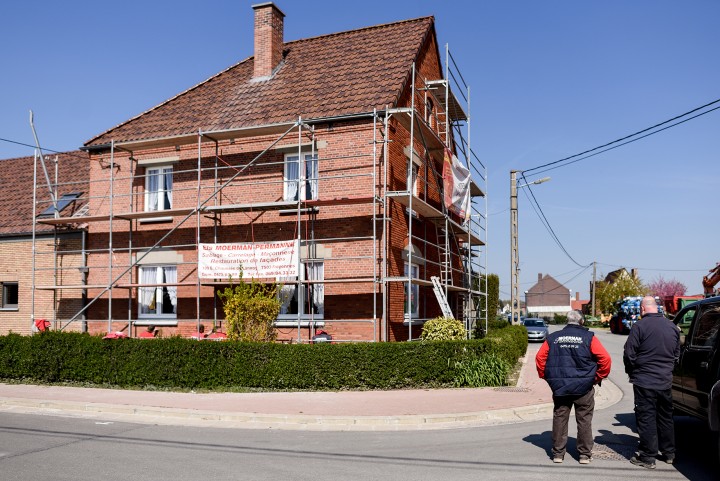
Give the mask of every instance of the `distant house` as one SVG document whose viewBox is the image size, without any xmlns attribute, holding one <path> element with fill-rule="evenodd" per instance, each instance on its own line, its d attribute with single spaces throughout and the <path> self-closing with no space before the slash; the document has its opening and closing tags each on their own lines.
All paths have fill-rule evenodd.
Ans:
<svg viewBox="0 0 720 481">
<path fill-rule="evenodd" d="M 571 299 L 571 309 L 580 311 L 586 314 L 590 314 L 590 308 L 591 300 L 584 300 L 580 299 L 580 295 L 577 291 L 574 299 Z"/>
<path fill-rule="evenodd" d="M 0 334 L 30 334 L 33 330 L 34 321 L 47 321 L 51 330 L 62 327 L 57 319 L 70 317 L 82 308 L 85 292 L 81 288 L 84 277 L 84 257 L 82 253 L 86 242 L 86 228 L 76 216 L 83 214 L 87 201 L 89 174 L 89 156 L 86 152 L 75 151 L 45 156 L 45 169 L 39 158 L 27 157 L 0 160 L 0 273 Z M 59 226 L 33 222 L 33 218 L 51 222 L 57 216 L 67 217 L 69 221 Z M 75 289 L 54 290 L 55 286 L 60 283 L 79 287 Z M 69 328 L 80 331 L 87 327 L 80 320 Z M 34 197 L 46 199 L 37 201 L 33 211 Z"/>
<path fill-rule="evenodd" d="M 525 292 L 525 296 L 528 316 L 533 317 L 552 317 L 556 314 L 566 314 L 571 308 L 571 298 L 569 289 L 564 286 L 548 274 L 544 276 L 539 272 L 537 283 Z"/>
</svg>

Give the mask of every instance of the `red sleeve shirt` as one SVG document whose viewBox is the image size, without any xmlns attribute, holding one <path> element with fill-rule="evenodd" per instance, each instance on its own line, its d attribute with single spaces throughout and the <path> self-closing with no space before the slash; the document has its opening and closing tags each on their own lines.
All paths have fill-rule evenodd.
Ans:
<svg viewBox="0 0 720 481">
<path fill-rule="evenodd" d="M 593 336 L 590 347 L 591 352 L 597 361 L 598 366 L 595 379 L 596 383 L 605 378 L 609 375 L 611 368 L 611 358 L 609 354 L 596 336 Z"/>
</svg>

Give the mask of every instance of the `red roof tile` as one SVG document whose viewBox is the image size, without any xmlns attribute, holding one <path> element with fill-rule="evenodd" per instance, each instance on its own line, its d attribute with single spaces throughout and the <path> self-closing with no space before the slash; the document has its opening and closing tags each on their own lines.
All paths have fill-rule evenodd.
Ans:
<svg viewBox="0 0 720 481">
<path fill-rule="evenodd" d="M 0 160 L 0 215 L 0 235 L 15 235 L 28 234 L 32 232 L 33 194 L 33 173 L 34 157 L 17 158 Z M 58 161 L 58 181 L 60 185 L 58 193 L 58 199 L 64 194 L 81 193 L 87 199 L 89 188 L 89 157 L 87 152 L 73 151 L 59 154 L 45 154 L 46 164 L 51 181 L 55 180 L 55 173 L 54 160 L 57 155 Z M 48 187 L 41 167 L 38 163 L 37 174 L 37 200 L 49 199 Z M 52 226 L 38 224 L 35 232 L 45 232 L 53 230 Z M 40 214 L 43 209 L 48 206 L 49 202 L 39 206 L 35 214 Z M 65 210 L 61 215 L 71 215 L 71 211 Z M 87 203 L 82 199 L 78 204 Z M 68 210 L 74 207 L 68 205 Z"/>
<path fill-rule="evenodd" d="M 160 138 L 196 133 L 198 129 L 209 131 L 241 128 L 296 121 L 299 116 L 311 119 L 370 112 L 375 108 L 381 109 L 395 105 L 412 66 L 424 41 L 434 28 L 433 16 L 415 19 L 284 43 L 285 59 L 282 65 L 271 79 L 263 81 L 253 81 L 253 57 L 249 58 L 223 71 L 198 85 L 88 141 L 85 145 L 103 145 L 113 140 L 117 142 Z"/>
</svg>

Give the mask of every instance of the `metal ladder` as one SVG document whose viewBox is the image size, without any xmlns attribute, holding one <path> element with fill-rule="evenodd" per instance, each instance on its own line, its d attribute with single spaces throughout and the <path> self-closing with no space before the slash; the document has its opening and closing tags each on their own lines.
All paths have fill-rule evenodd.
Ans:
<svg viewBox="0 0 720 481">
<path fill-rule="evenodd" d="M 449 242 L 449 237 L 445 229 L 438 226 L 436 228 L 437 235 L 439 262 L 440 260 L 440 279 L 443 284 L 453 285 L 453 280 L 451 262 L 451 256 Z"/>
<path fill-rule="evenodd" d="M 434 292 L 439 304 L 444 317 L 454 319 L 454 316 L 451 310 L 449 305 L 444 291 L 439 278 L 436 276 L 431 276 L 431 280 L 433 285 Z"/>
</svg>

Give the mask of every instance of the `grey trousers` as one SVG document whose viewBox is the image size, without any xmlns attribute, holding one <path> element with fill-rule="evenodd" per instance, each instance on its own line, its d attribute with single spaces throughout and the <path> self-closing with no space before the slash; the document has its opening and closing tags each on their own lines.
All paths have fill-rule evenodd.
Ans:
<svg viewBox="0 0 720 481">
<path fill-rule="evenodd" d="M 580 396 L 565 396 L 553 397 L 554 406 L 552 436 L 552 454 L 554 458 L 563 458 L 565 454 L 568 436 L 568 424 L 571 410 L 574 406 L 577 425 L 577 449 L 579 456 L 590 458 L 592 453 L 594 442 L 592 431 L 592 419 L 595 405 L 594 398 L 595 391 L 593 387 L 588 393 Z"/>
</svg>

